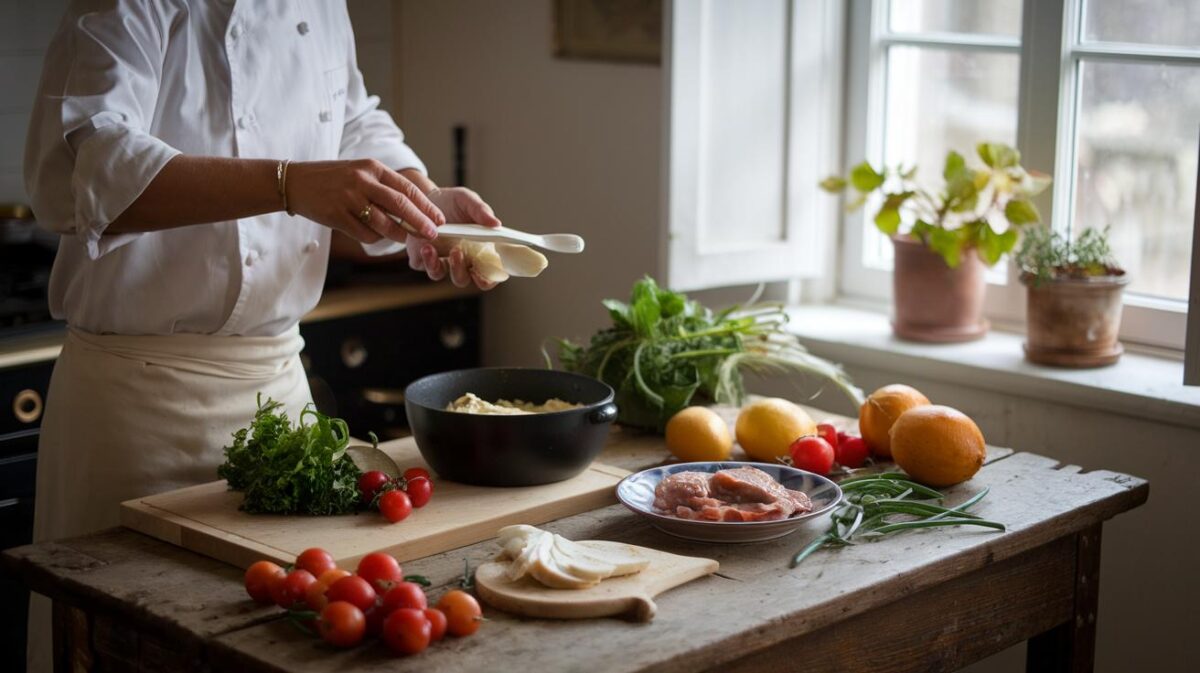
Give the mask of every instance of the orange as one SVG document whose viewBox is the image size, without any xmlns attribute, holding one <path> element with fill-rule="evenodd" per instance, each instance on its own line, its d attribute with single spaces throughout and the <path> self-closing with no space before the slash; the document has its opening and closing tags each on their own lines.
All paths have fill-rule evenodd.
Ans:
<svg viewBox="0 0 1200 673">
<path fill-rule="evenodd" d="M 764 398 L 753 402 L 742 409 L 735 424 L 735 431 L 738 442 L 750 458 L 757 461 L 773 463 L 778 458 L 788 455 L 790 445 L 801 436 L 817 434 L 816 424 L 803 409 L 791 402 L 780 398 Z"/>
<path fill-rule="evenodd" d="M 891 450 L 895 462 L 917 481 L 935 487 L 949 486 L 969 479 L 983 466 L 986 450 L 983 435 L 974 421 L 960 411 L 941 405 L 925 405 L 905 411 L 891 428 Z"/>
<path fill-rule="evenodd" d="M 876 456 L 892 457 L 891 443 L 889 432 L 894 422 L 905 412 L 914 407 L 931 404 L 927 397 L 912 387 L 901 384 L 892 384 L 880 388 L 871 394 L 860 408 L 859 425 L 861 436 Z"/>
<path fill-rule="evenodd" d="M 684 409 L 675 414 L 668 422 L 665 429 L 665 439 L 668 450 L 676 457 L 684 461 L 723 461 L 730 457 L 733 440 L 727 424 L 717 413 L 706 407 L 695 406 Z"/>
</svg>

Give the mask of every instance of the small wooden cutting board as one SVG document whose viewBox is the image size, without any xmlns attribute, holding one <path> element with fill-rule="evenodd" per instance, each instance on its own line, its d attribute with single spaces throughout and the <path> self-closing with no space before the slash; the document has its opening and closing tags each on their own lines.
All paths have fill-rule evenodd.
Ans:
<svg viewBox="0 0 1200 673">
<path fill-rule="evenodd" d="M 652 598 L 675 587 L 717 571 L 720 563 L 711 559 L 682 556 L 638 546 L 606 541 L 583 541 L 578 543 L 590 547 L 633 554 L 650 559 L 649 565 L 639 573 L 604 580 L 598 585 L 584 590 L 556 589 L 547 587 L 528 576 L 512 582 L 506 575 L 508 562 L 490 562 L 477 567 L 475 578 L 476 592 L 488 604 L 504 612 L 535 618 L 574 619 L 619 616 L 635 621 L 650 621 L 658 609 Z"/>
</svg>

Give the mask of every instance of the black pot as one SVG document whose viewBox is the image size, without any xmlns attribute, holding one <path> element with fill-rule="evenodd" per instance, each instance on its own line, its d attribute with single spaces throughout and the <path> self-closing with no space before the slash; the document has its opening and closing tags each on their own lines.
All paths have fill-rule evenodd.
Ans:
<svg viewBox="0 0 1200 673">
<path fill-rule="evenodd" d="M 485 486 L 527 486 L 563 481 L 583 472 L 603 449 L 611 425 L 617 415 L 613 390 L 603 382 L 583 375 L 546 369 L 482 368 L 446 372 L 425 377 L 410 384 L 404 393 L 407 418 L 422 456 L 439 476 L 452 481 Z M 489 401 L 518 399 L 539 403 L 551 398 L 582 404 L 580 408 L 556 412 L 522 415 L 481 415 L 447 411 L 447 404 L 469 392 Z"/>
</svg>

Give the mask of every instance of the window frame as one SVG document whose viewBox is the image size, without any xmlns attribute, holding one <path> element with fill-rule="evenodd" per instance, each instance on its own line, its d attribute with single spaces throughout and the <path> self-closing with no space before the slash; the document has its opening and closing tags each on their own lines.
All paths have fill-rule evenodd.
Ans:
<svg viewBox="0 0 1200 673">
<path fill-rule="evenodd" d="M 1079 75 L 1083 61 L 1171 63 L 1200 66 L 1200 49 L 1151 45 L 1088 41 L 1084 39 L 1084 14 L 1087 0 L 1022 0 L 1021 37 L 928 33 L 892 33 L 888 28 L 890 0 L 850 0 L 846 71 L 847 103 L 845 158 L 852 163 L 864 158 L 877 164 L 883 157 L 887 87 L 887 50 L 894 45 L 1019 53 L 1017 144 L 1026 166 L 1051 173 L 1055 180 L 1054 190 L 1036 200 L 1049 226 L 1068 232 L 1074 220 L 1074 188 L 1078 107 L 1082 79 Z M 1184 347 L 1188 302 L 1126 293 L 1120 338 L 1127 342 L 1179 351 Z M 842 217 L 839 278 L 837 285 L 839 298 L 860 302 L 891 302 L 891 271 L 867 267 L 862 263 L 863 235 L 869 223 L 863 213 L 847 213 Z M 1016 280 L 1017 272 L 1009 254 L 1007 283 L 989 285 L 984 314 L 996 324 L 1018 327 L 1025 323 L 1025 288 Z"/>
</svg>

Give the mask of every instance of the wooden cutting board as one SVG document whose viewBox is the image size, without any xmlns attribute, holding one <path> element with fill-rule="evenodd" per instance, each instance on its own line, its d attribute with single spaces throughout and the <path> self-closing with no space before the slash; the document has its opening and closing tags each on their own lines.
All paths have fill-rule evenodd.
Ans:
<svg viewBox="0 0 1200 673">
<path fill-rule="evenodd" d="M 665 591 L 717 571 L 720 564 L 712 559 L 682 556 L 638 546 L 608 541 L 582 541 L 583 545 L 631 553 L 650 559 L 650 564 L 639 573 L 604 580 L 597 586 L 581 590 L 549 588 L 527 576 L 515 581 L 506 578 L 507 562 L 489 562 L 478 567 L 475 576 L 476 591 L 486 603 L 505 612 L 536 618 L 571 619 L 619 616 L 635 621 L 650 621 L 658 609 L 652 598 Z"/>
<path fill-rule="evenodd" d="M 435 479 L 433 499 L 424 507 L 416 510 L 405 520 L 392 525 L 376 511 L 337 516 L 269 515 L 249 514 L 238 510 L 243 494 L 229 490 L 222 480 L 121 503 L 122 525 L 182 547 L 243 568 L 262 558 L 282 564 L 293 562 L 298 553 L 311 546 L 327 549 L 342 567 L 354 567 L 362 556 L 375 551 L 386 551 L 402 561 L 428 556 L 491 538 L 503 526 L 520 523 L 535 525 L 616 503 L 615 486 L 629 471 L 595 462 L 588 470 L 567 481 L 534 487 L 494 488 L 471 486 Z M 404 469 L 415 466 L 426 467 L 412 437 L 380 445 Z"/>
</svg>

